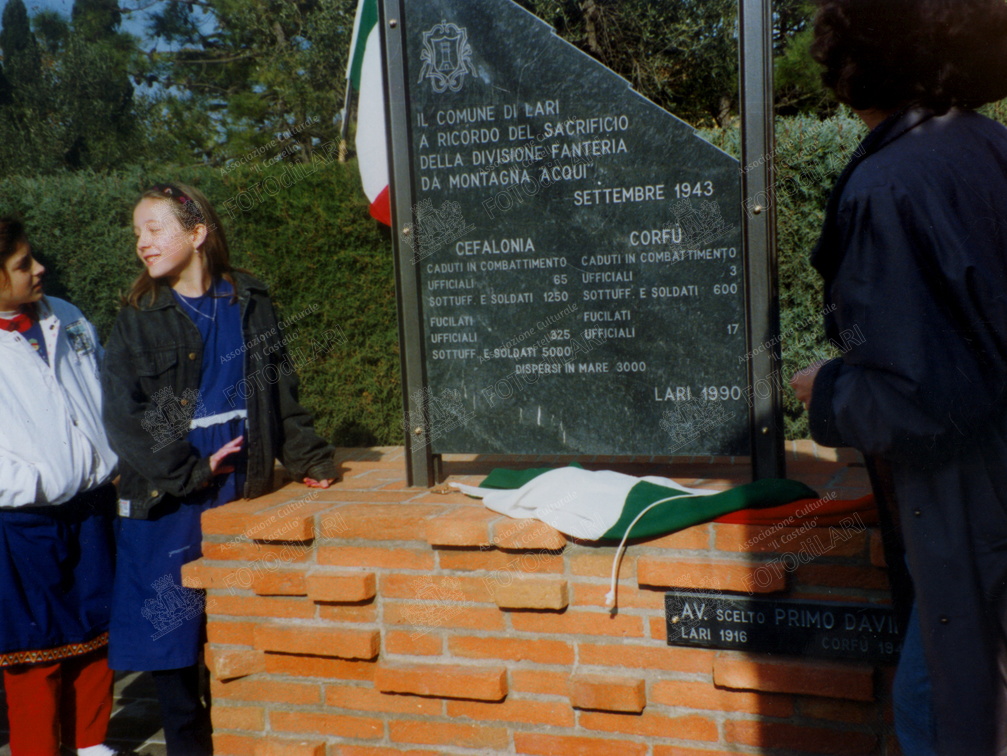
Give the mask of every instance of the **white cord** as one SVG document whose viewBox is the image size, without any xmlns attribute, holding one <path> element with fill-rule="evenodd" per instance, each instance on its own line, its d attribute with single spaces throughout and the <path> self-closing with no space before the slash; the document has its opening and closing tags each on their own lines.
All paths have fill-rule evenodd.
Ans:
<svg viewBox="0 0 1007 756">
<path fill-rule="evenodd" d="M 671 501 L 678 501 L 695 497 L 681 494 L 677 496 L 670 497 L 653 502 L 641 511 L 628 526 L 615 555 L 613 562 L 610 586 L 610 590 L 606 595 L 606 600 L 605 605 L 610 609 L 610 613 L 616 613 L 617 574 L 620 560 L 631 531 L 636 524 L 644 514 L 657 505 Z"/>
</svg>

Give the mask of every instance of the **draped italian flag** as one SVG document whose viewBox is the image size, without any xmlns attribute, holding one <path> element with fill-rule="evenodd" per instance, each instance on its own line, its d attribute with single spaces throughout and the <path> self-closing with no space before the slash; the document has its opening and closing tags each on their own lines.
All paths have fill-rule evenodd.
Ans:
<svg viewBox="0 0 1007 756">
<path fill-rule="evenodd" d="M 378 19 L 377 0 L 359 0 L 352 37 L 347 75 L 348 84 L 358 96 L 358 110 L 356 147 L 363 188 L 370 203 L 370 213 L 376 220 L 391 226 L 385 110 L 383 91 L 383 66 Z"/>
</svg>

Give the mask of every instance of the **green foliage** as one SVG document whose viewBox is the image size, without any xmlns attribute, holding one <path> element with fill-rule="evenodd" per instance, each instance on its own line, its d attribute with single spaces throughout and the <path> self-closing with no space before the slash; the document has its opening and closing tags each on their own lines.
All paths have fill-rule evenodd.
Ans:
<svg viewBox="0 0 1007 756">
<path fill-rule="evenodd" d="M 812 59 L 810 49 L 814 38 L 813 29 L 808 28 L 789 39 L 783 54 L 776 58 L 774 80 L 776 113 L 790 115 L 803 112 L 829 115 L 835 113 L 838 104 L 830 90 L 826 89 L 821 80 L 821 66 Z"/>
<path fill-rule="evenodd" d="M 216 203 L 233 232 L 232 247 L 246 253 L 250 269 L 269 283 L 282 319 L 297 322 L 286 329 L 289 349 L 301 348 L 306 355 L 314 351 L 312 345 L 328 343 L 334 334 L 340 337 L 322 359 L 308 359 L 300 368 L 303 401 L 316 415 L 316 426 L 324 436 L 345 445 L 401 444 L 402 418 L 393 264 L 388 231 L 369 218 L 367 201 L 361 194 L 356 163 L 341 164 L 323 156 L 314 161 L 310 175 L 280 164 L 260 170 L 242 168 L 227 175 L 227 189 L 232 196 Z M 272 195 L 265 190 L 288 183 L 292 184 Z"/>
<path fill-rule="evenodd" d="M 559 35 L 627 79 L 638 92 L 695 126 L 730 126 L 738 111 L 738 2 L 734 0 L 680 0 L 656 2 L 649 0 L 517 0 L 520 4 L 556 28 Z M 790 55 L 796 68 L 802 66 L 815 77 L 817 66 L 809 59 L 798 61 L 799 51 L 790 49 L 790 41 L 797 36 L 807 37 L 813 10 L 806 0 L 775 0 L 773 14 L 773 45 L 775 56 Z M 795 101 L 790 110 L 816 108 L 820 85 L 810 82 L 811 98 Z"/>
<path fill-rule="evenodd" d="M 158 86 L 176 94 L 174 103 L 160 102 L 155 108 L 166 113 L 172 127 L 168 131 L 191 156 L 218 165 L 278 138 L 279 144 L 273 154 L 284 153 L 298 161 L 308 161 L 315 147 L 338 136 L 337 116 L 343 106 L 345 67 L 356 4 L 353 0 L 195 0 L 166 4 L 151 26 L 154 36 L 172 47 L 152 52 Z M 191 114 L 199 126 L 186 128 L 186 117 Z"/>
<path fill-rule="evenodd" d="M 115 0 L 77 0 L 74 5 L 72 26 L 51 11 L 37 15 L 34 31 L 30 28 L 22 0 L 12 0 L 5 6 L 0 43 L 4 53 L 6 88 L 0 81 L 0 168 L 4 173 L 41 174 L 63 169 L 105 169 L 123 163 L 123 154 L 135 159 L 142 153 L 142 141 L 135 110 L 130 72 L 141 66 L 135 39 L 116 30 L 120 18 Z"/>
<path fill-rule="evenodd" d="M 395 294 L 389 236 L 368 216 L 366 199 L 360 193 L 356 166 L 321 157 L 281 190 L 269 195 L 260 185 L 268 175 L 280 180 L 285 167 L 245 167 L 226 173 L 204 167 L 151 172 L 138 168 L 100 174 L 87 170 L 42 177 L 16 177 L 0 183 L 0 214 L 17 213 L 25 220 L 32 245 L 46 269 L 46 291 L 77 304 L 106 338 L 119 308 L 119 298 L 142 268 L 135 254 L 131 213 L 142 188 L 159 181 L 177 180 L 197 186 L 210 197 L 222 218 L 236 265 L 246 268 L 269 283 L 280 319 L 290 323 L 284 330 L 289 351 L 298 350 L 307 358 L 298 364 L 303 402 L 315 414 L 318 431 L 341 445 L 397 444 L 402 442 Z"/>
<path fill-rule="evenodd" d="M 776 169 L 778 243 L 778 261 L 783 362 L 783 375 L 787 377 L 817 360 L 836 356 L 823 335 L 823 298 L 819 276 L 810 266 L 809 257 L 818 239 L 828 198 L 834 183 L 866 133 L 866 128 L 859 119 L 845 111 L 838 116 L 822 121 L 808 116 L 778 119 Z M 808 436 L 806 412 L 788 390 L 783 403 L 787 438 L 803 438 Z"/>
</svg>

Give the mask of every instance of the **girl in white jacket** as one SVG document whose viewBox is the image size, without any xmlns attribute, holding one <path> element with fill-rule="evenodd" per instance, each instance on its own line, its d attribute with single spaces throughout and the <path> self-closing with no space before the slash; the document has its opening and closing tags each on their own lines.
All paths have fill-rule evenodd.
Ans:
<svg viewBox="0 0 1007 756">
<path fill-rule="evenodd" d="M 110 482 L 117 462 L 102 430 L 99 374 L 102 351 L 94 328 L 77 308 L 64 301 L 42 296 L 43 268 L 33 257 L 21 222 L 0 217 L 0 425 L 0 620 L 0 662 L 7 699 L 12 756 L 59 756 L 61 743 L 85 756 L 108 756 L 116 751 L 103 745 L 112 705 L 112 674 L 107 665 L 108 622 L 113 572 L 112 517 L 117 496 Z"/>
</svg>

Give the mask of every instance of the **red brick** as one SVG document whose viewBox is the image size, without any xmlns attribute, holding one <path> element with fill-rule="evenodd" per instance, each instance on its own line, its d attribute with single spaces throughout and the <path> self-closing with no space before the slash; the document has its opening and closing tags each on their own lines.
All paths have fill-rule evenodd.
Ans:
<svg viewBox="0 0 1007 756">
<path fill-rule="evenodd" d="M 561 550 L 565 547 L 567 540 L 565 536 L 554 528 L 543 522 L 533 519 L 519 519 L 501 518 L 490 524 L 491 543 L 500 549 L 519 550 Z"/>
<path fill-rule="evenodd" d="M 802 716 L 809 719 L 817 719 L 829 722 L 842 722 L 865 725 L 878 722 L 880 718 L 877 705 L 865 702 L 816 698 L 800 699 L 799 709 Z M 891 690 L 888 686 L 884 690 Z"/>
<path fill-rule="evenodd" d="M 318 491 L 318 501 L 327 503 L 331 507 L 338 504 L 385 503 L 401 503 L 405 501 L 415 501 L 418 497 L 418 491 L 414 489 L 408 489 L 401 491 L 355 490 L 340 486 Z M 340 507 L 339 512 L 346 508 Z"/>
<path fill-rule="evenodd" d="M 382 599 L 392 598 L 417 600 L 421 599 L 440 602 L 455 601 L 464 601 L 490 604 L 493 600 L 491 593 L 492 577 L 475 577 L 428 574 L 411 574 L 394 573 L 381 575 L 379 590 Z"/>
<path fill-rule="evenodd" d="M 634 645 L 578 643 L 578 662 L 584 666 L 604 666 L 664 670 L 691 673 L 711 674 L 715 652 L 706 649 L 642 646 Z"/>
<path fill-rule="evenodd" d="M 318 546 L 315 552 L 317 564 L 323 565 L 353 567 L 418 570 L 431 571 L 435 568 L 435 557 L 433 552 L 427 549 L 383 548 L 347 546 Z"/>
<path fill-rule="evenodd" d="M 667 630 L 666 619 L 663 617 L 649 617 L 648 622 L 650 629 L 650 636 L 653 640 L 665 643 L 667 642 Z"/>
<path fill-rule="evenodd" d="M 448 505 L 456 505 L 473 506 L 473 499 L 467 495 L 463 493 L 455 491 L 439 491 L 427 490 L 409 501 L 410 503 L 421 504 Z"/>
<path fill-rule="evenodd" d="M 744 655 L 739 653 L 720 652 L 714 660 L 714 683 L 718 686 L 735 689 L 790 693 L 866 701 L 874 700 L 873 668 L 867 665 L 804 660 L 782 661 L 763 656 Z"/>
<path fill-rule="evenodd" d="M 452 655 L 469 658 L 484 658 L 531 662 L 545 664 L 560 664 L 569 665 L 574 662 L 573 646 L 567 642 L 537 638 L 520 639 L 511 637 L 483 637 L 452 635 L 448 637 L 448 649 Z"/>
<path fill-rule="evenodd" d="M 309 597 L 316 602 L 340 602 L 349 603 L 366 601 L 374 598 L 376 581 L 374 572 L 339 572 L 322 569 L 313 569 L 307 573 L 305 580 Z"/>
<path fill-rule="evenodd" d="M 598 552 L 582 553 L 573 553 L 568 556 L 567 560 L 571 575 L 590 577 L 596 577 L 610 579 L 615 548 L 607 548 Z M 636 572 L 637 558 L 634 553 L 624 553 L 621 559 L 619 571 L 620 576 L 632 575 Z"/>
<path fill-rule="evenodd" d="M 329 531 L 323 531 L 322 536 L 344 539 L 360 539 L 390 541 L 408 541 L 425 540 L 425 520 L 433 516 L 441 514 L 446 510 L 443 506 L 433 506 L 414 503 L 398 504 L 387 504 L 373 502 L 364 504 L 349 504 L 340 508 L 341 527 L 330 535 Z"/>
<path fill-rule="evenodd" d="M 273 595 L 306 596 L 307 592 L 305 580 L 305 573 L 301 570 L 277 570 L 255 573 L 252 579 L 251 588 L 256 595 Z"/>
<path fill-rule="evenodd" d="M 500 703 L 488 703 L 469 701 L 447 701 L 447 716 L 453 719 L 466 718 L 485 721 L 506 722 L 521 724 L 534 724 L 561 727 L 574 727 L 575 717 L 569 706 L 564 703 L 535 700 L 507 700 Z"/>
<path fill-rule="evenodd" d="M 252 622 L 234 621 L 223 619 L 217 619 L 207 624 L 207 630 L 208 642 L 212 644 L 239 645 L 254 646 L 254 628 L 256 623 Z"/>
<path fill-rule="evenodd" d="M 318 684 L 279 682 L 266 676 L 261 675 L 222 682 L 211 679 L 211 692 L 214 701 L 235 700 L 293 704 L 318 704 L 321 700 L 321 688 Z"/>
<path fill-rule="evenodd" d="M 326 744 L 322 741 L 316 741 L 299 739 L 295 740 L 280 740 L 272 738 L 257 742 L 255 750 L 255 756 L 325 756 Z"/>
<path fill-rule="evenodd" d="M 325 687 L 325 703 L 327 707 L 371 712 L 409 714 L 428 716 L 439 716 L 443 710 L 443 701 L 409 695 L 386 694 L 370 687 L 343 685 L 330 685 Z"/>
<path fill-rule="evenodd" d="M 463 570 L 467 571 L 484 570 L 517 574 L 526 573 L 531 574 L 562 573 L 565 567 L 563 556 L 548 552 L 508 553 L 493 549 L 484 551 L 452 551 L 446 550 L 438 551 L 439 563 L 442 570 Z M 499 577 L 495 580 L 504 580 L 504 577 Z"/>
<path fill-rule="evenodd" d="M 404 625 L 439 628 L 460 628 L 493 631 L 501 631 L 505 629 L 504 619 L 499 609 L 473 607 L 464 603 L 442 602 L 403 602 L 394 604 L 385 604 L 383 610 L 384 624 L 389 626 Z"/>
<path fill-rule="evenodd" d="M 299 711 L 294 712 L 273 710 L 269 712 L 269 723 L 271 731 L 319 734 L 328 737 L 336 736 L 344 738 L 369 739 L 377 739 L 383 737 L 384 733 L 383 721 L 379 718 L 342 715 Z"/>
<path fill-rule="evenodd" d="M 664 550 L 678 549 L 685 550 L 700 550 L 710 548 L 710 535 L 711 529 L 709 524 L 704 524 L 691 527 L 669 534 L 648 540 L 644 544 L 648 549 L 657 548 Z"/>
<path fill-rule="evenodd" d="M 786 586 L 785 570 L 765 571 L 765 576 L 755 573 L 760 565 L 737 561 L 728 561 L 689 559 L 676 559 L 648 556 L 641 556 L 637 565 L 637 578 L 640 586 L 670 587 L 700 589 L 714 589 L 743 592 L 767 593 L 783 590 Z"/>
<path fill-rule="evenodd" d="M 797 581 L 804 586 L 831 586 L 847 589 L 855 588 L 881 590 L 887 591 L 889 587 L 886 571 L 875 567 L 864 567 L 829 564 L 821 564 L 813 563 L 798 568 L 796 575 Z"/>
<path fill-rule="evenodd" d="M 611 732 L 648 737 L 674 737 L 678 739 L 715 742 L 719 740 L 719 732 L 715 722 L 703 716 L 691 715 L 672 717 L 646 710 L 640 715 L 582 712 L 578 723 L 583 729 Z"/>
<path fill-rule="evenodd" d="M 571 706 L 580 709 L 616 712 L 641 713 L 646 705 L 645 681 L 641 678 L 636 678 L 583 674 L 573 674 L 569 681 L 569 697 Z"/>
<path fill-rule="evenodd" d="M 569 605 L 567 580 L 558 579 L 543 579 L 517 578 L 492 585 L 493 599 L 499 608 L 509 609 L 562 610 Z"/>
<path fill-rule="evenodd" d="M 873 528 L 870 533 L 870 562 L 873 566 L 881 568 L 887 568 L 887 563 L 884 550 L 884 543 L 880 532 Z"/>
<path fill-rule="evenodd" d="M 385 693 L 406 693 L 414 695 L 494 701 L 502 700 L 508 693 L 505 667 L 468 666 L 445 664 L 406 664 L 379 662 L 375 677 L 375 687 Z"/>
<path fill-rule="evenodd" d="M 354 680 L 373 681 L 376 663 L 372 661 L 353 661 L 313 656 L 266 653 L 265 657 L 267 673 L 312 678 L 320 678 L 327 681 L 338 680 Z"/>
<path fill-rule="evenodd" d="M 539 669 L 511 669 L 510 674 L 510 687 L 514 692 L 561 696 L 566 696 L 569 677 L 568 671 L 558 672 L 547 671 Z"/>
<path fill-rule="evenodd" d="M 389 729 L 391 741 L 429 745 L 442 745 L 465 748 L 502 750 L 508 747 L 509 743 L 508 729 L 501 727 L 489 727 L 481 725 L 470 725 L 442 722 L 400 721 L 389 721 Z"/>
<path fill-rule="evenodd" d="M 774 530 L 770 527 L 733 524 L 716 524 L 715 529 L 716 536 L 715 549 L 722 551 L 736 551 L 748 553 L 797 553 L 803 549 L 816 557 L 826 553 L 831 557 L 854 556 L 863 554 L 867 541 L 866 533 L 847 533 L 841 529 L 812 526 L 801 532 L 804 521 L 795 519 L 795 527 L 785 527 Z"/>
<path fill-rule="evenodd" d="M 238 678 L 265 671 L 264 653 L 250 649 L 213 646 L 207 646 L 206 661 L 208 668 L 216 679 L 223 680 Z"/>
<path fill-rule="evenodd" d="M 442 756 L 441 752 L 428 750 L 411 749 L 345 745 L 338 745 L 332 756 Z"/>
<path fill-rule="evenodd" d="M 265 709 L 260 706 L 229 706 L 223 703 L 215 702 L 210 711 L 213 727 L 216 731 L 223 730 L 263 731 L 265 727 Z"/>
<path fill-rule="evenodd" d="M 323 620 L 342 622 L 376 623 L 378 616 L 377 607 L 374 602 L 361 605 L 331 604 L 322 603 L 317 605 L 317 618 Z"/>
<path fill-rule="evenodd" d="M 340 658 L 345 659 L 372 659 L 377 657 L 380 646 L 380 633 L 376 630 L 355 630 L 339 629 L 321 625 L 289 624 L 269 623 L 257 626 L 254 633 L 256 648 L 266 651 Z"/>
<path fill-rule="evenodd" d="M 786 695 L 756 692 L 725 690 L 706 683 L 675 680 L 659 680 L 653 683 L 649 698 L 651 703 L 685 708 L 731 712 L 735 711 L 784 718 L 793 716 L 794 706 L 792 698 Z"/>
<path fill-rule="evenodd" d="M 657 745 L 655 744 L 653 750 L 653 756 L 737 756 L 738 751 L 734 750 L 733 751 L 685 748 L 680 746 Z"/>
<path fill-rule="evenodd" d="M 388 654 L 413 655 L 429 656 L 442 654 L 443 642 L 440 636 L 431 632 L 416 633 L 399 630 L 387 630 L 384 634 L 384 651 Z"/>
<path fill-rule="evenodd" d="M 631 615 L 619 614 L 612 616 L 606 611 L 587 611 L 569 610 L 561 614 L 513 614 L 510 618 L 515 631 L 548 634 L 579 635 L 605 635 L 621 637 L 643 637 L 642 617 Z"/>
<path fill-rule="evenodd" d="M 199 589 L 222 588 L 235 584 L 233 577 L 227 582 L 228 576 L 232 576 L 235 571 L 235 567 L 218 566 L 204 557 L 182 565 L 181 572 L 181 580 L 184 587 Z"/>
<path fill-rule="evenodd" d="M 639 608 L 663 610 L 665 605 L 665 595 L 664 591 L 641 589 L 634 585 L 619 584 L 616 596 L 619 609 Z M 606 596 L 610 588 L 609 584 L 574 583 L 570 586 L 572 591 L 571 604 L 580 607 L 589 606 L 606 607 Z"/>
<path fill-rule="evenodd" d="M 514 732 L 514 742 L 517 753 L 539 756 L 612 756 L 616 754 L 623 756 L 644 756 L 648 753 L 646 744 L 589 737 L 572 737 L 522 732 Z"/>
<path fill-rule="evenodd" d="M 258 741 L 257 737 L 225 733 L 219 734 L 214 732 L 213 737 L 213 747 L 215 756 L 254 756 L 254 750 Z"/>
<path fill-rule="evenodd" d="M 314 514 L 328 508 L 330 504 L 311 500 L 312 494 L 308 496 L 288 502 L 281 506 L 250 517 L 246 520 L 245 536 L 256 541 L 306 542 L 315 539 Z"/>
<path fill-rule="evenodd" d="M 295 564 L 304 562 L 313 554 L 312 548 L 305 544 L 263 544 L 251 542 L 238 542 L 216 543 L 204 541 L 202 547 L 204 559 L 236 562 L 235 569 L 242 567 L 249 569 L 249 563 L 261 570 L 265 564 L 274 569 L 280 564 Z M 249 577 L 245 583 L 246 588 L 251 581 Z"/>
<path fill-rule="evenodd" d="M 805 753 L 828 754 L 835 756 L 863 756 L 874 752 L 878 738 L 872 734 L 851 731 L 847 728 L 839 729 L 814 728 L 774 722 L 750 720 L 726 720 L 725 725 L 725 739 L 727 743 L 748 745 L 766 749 L 789 749 Z"/>
<path fill-rule="evenodd" d="M 213 595 L 208 599 L 207 614 L 235 616 L 252 616 L 274 618 L 312 618 L 315 613 L 314 603 L 302 598 Z"/>
<path fill-rule="evenodd" d="M 490 545 L 489 524 L 500 516 L 481 506 L 463 506 L 438 516 L 433 517 L 424 521 L 426 541 L 433 546 L 457 546 L 481 547 Z"/>
<path fill-rule="evenodd" d="M 254 499 L 245 499 L 232 502 L 223 506 L 204 511 L 200 517 L 203 536 L 212 535 L 239 536 L 243 534 L 247 518 L 275 505 L 276 501 L 265 497 Z"/>
</svg>

